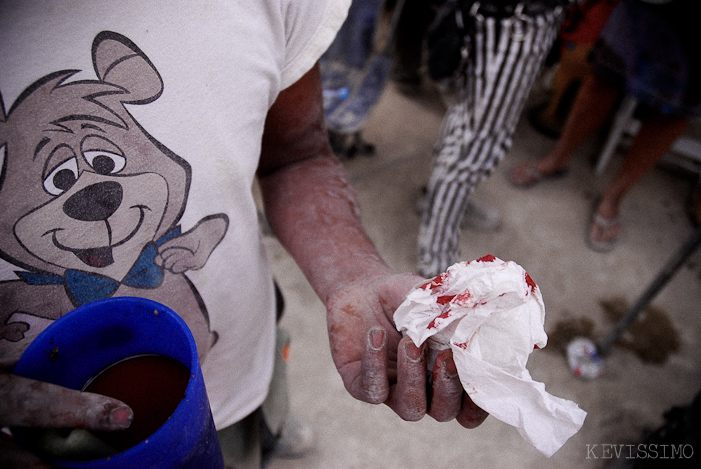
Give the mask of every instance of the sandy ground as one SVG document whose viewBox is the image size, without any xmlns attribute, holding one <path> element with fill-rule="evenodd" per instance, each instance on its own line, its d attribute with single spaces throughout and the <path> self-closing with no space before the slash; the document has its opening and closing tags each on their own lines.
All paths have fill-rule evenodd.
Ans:
<svg viewBox="0 0 701 469">
<path fill-rule="evenodd" d="M 695 253 L 652 302 L 670 321 L 681 346 L 662 364 L 645 363 L 631 351 L 616 346 L 605 361 L 605 376 L 588 382 L 573 376 L 562 353 L 555 346 L 532 354 L 528 366 L 534 379 L 544 382 L 549 393 L 577 402 L 588 414 L 584 427 L 551 458 L 546 458 L 522 439 L 515 429 L 491 417 L 476 430 L 465 430 L 454 422 L 438 423 L 429 418 L 413 423 L 402 421 L 386 407 L 361 403 L 348 396 L 330 358 L 323 307 L 287 253 L 269 236 L 266 241 L 277 279 L 289 304 L 282 324 L 292 335 L 292 355 L 289 368 L 293 412 L 307 421 L 317 434 L 316 449 L 302 460 L 275 460 L 270 469 L 309 468 L 430 468 L 459 467 L 490 468 L 604 468 L 613 461 L 602 445 L 637 444 L 644 429 L 659 426 L 668 408 L 689 403 L 701 387 L 701 317 L 698 313 L 701 302 L 701 250 Z M 523 118 L 514 135 L 513 147 L 494 175 L 480 186 L 474 198 L 499 210 L 505 223 L 496 234 L 464 230 L 461 239 L 461 258 L 469 261 L 489 253 L 506 260 L 514 260 L 526 268 L 542 289 L 547 311 L 546 329 L 550 334 L 560 322 L 584 318 L 592 322 L 597 337 L 607 333 L 613 326 L 600 302 L 616 298 L 633 303 L 695 228 L 687 214 L 687 204 L 696 179 L 661 167 L 649 174 L 624 200 L 622 217 L 624 229 L 619 245 L 609 254 L 596 253 L 585 246 L 585 231 L 594 199 L 615 173 L 623 158 L 620 151 L 602 176 L 595 175 L 591 162 L 600 148 L 601 140 L 593 139 L 577 153 L 568 176 L 525 191 L 509 186 L 505 176 L 516 163 L 539 157 L 553 145 L 553 141 L 535 132 Z M 413 271 L 416 259 L 416 242 L 419 220 L 414 211 L 415 202 L 429 175 L 431 152 L 444 111 L 440 99 L 429 89 L 417 98 L 401 95 L 391 83 L 373 112 L 362 135 L 376 146 L 376 155 L 345 161 L 357 189 L 366 229 L 389 264 L 398 271 Z"/>
</svg>

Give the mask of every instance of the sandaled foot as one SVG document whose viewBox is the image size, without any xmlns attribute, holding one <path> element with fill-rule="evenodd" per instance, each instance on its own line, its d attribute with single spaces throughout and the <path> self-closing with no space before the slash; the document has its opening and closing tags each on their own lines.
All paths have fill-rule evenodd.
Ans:
<svg viewBox="0 0 701 469">
<path fill-rule="evenodd" d="M 561 178 L 567 174 L 568 170 L 567 168 L 556 169 L 548 172 L 541 172 L 538 168 L 538 162 L 527 162 L 519 165 L 512 171 L 509 177 L 509 180 L 513 186 L 520 188 L 528 188 L 544 180 Z"/>
<path fill-rule="evenodd" d="M 598 252 L 610 252 L 615 246 L 619 238 L 621 230 L 621 223 L 619 217 L 609 218 L 605 218 L 595 212 L 591 222 L 587 239 L 590 248 Z"/>
</svg>

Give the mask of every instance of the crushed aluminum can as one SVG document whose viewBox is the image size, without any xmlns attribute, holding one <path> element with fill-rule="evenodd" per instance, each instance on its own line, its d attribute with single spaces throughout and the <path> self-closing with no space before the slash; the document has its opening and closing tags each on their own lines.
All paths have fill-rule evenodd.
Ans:
<svg viewBox="0 0 701 469">
<path fill-rule="evenodd" d="M 590 340 L 586 338 L 577 338 L 568 344 L 566 352 L 568 363 L 572 372 L 575 376 L 587 379 L 595 379 L 603 374 L 603 362 L 598 354 L 596 345 Z"/>
</svg>

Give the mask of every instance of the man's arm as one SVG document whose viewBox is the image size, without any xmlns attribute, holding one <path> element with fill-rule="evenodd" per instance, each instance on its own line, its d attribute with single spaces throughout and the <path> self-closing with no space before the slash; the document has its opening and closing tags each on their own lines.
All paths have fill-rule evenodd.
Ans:
<svg viewBox="0 0 701 469">
<path fill-rule="evenodd" d="M 268 114 L 263 138 L 261 161 L 258 172 L 263 192 L 266 212 L 271 226 L 280 240 L 293 255 L 322 301 L 326 302 L 331 294 L 346 282 L 372 275 L 388 274 L 392 272 L 381 259 L 360 225 L 355 193 L 348 180 L 345 170 L 333 154 L 328 143 L 324 121 L 323 105 L 316 97 L 322 91 L 318 68 L 314 68 L 296 83 L 281 93 Z"/>
<path fill-rule="evenodd" d="M 361 225 L 356 197 L 345 170 L 330 149 L 325 128 L 320 73 L 317 65 L 296 83 L 281 93 L 267 116 L 258 174 L 268 220 L 277 237 L 294 258 L 327 309 L 329 334 L 332 356 L 347 389 L 354 397 L 367 402 L 388 404 L 401 418 L 418 421 L 427 412 L 439 421 L 455 418 L 466 427 L 476 427 L 487 416 L 463 394 L 450 350 L 440 353 L 433 369 L 433 389 L 426 391 L 426 347 L 418 348 L 396 331 L 392 319 L 394 311 L 412 287 L 425 280 L 413 274 L 395 274 L 381 258 Z"/>
<path fill-rule="evenodd" d="M 0 426 L 16 426 L 58 428 L 84 428 L 107 431 L 122 430 L 129 427 L 133 418 L 133 411 L 121 401 L 102 395 L 74 390 L 48 383 L 37 381 L 3 372 L 0 375 Z M 0 467 L 20 467 L 30 469 L 50 468 L 43 462 L 37 457 L 21 449 L 7 436 L 3 434 L 0 438 Z"/>
</svg>

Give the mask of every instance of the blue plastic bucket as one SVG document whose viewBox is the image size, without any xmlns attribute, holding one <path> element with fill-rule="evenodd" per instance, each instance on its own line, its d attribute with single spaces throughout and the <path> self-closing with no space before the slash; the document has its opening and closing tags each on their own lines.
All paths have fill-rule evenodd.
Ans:
<svg viewBox="0 0 701 469">
<path fill-rule="evenodd" d="M 48 460 L 52 465 L 68 468 L 85 468 L 126 469 L 223 468 L 224 464 L 212 417 L 193 337 L 184 321 L 174 312 L 162 304 L 142 298 L 117 297 L 86 304 L 61 317 L 39 335 L 26 350 L 13 370 L 15 374 L 75 389 L 82 389 L 88 381 L 110 365 L 129 357 L 153 354 L 166 356 L 177 360 L 190 370 L 190 377 L 184 397 L 167 421 L 146 440 L 120 453 L 107 457 L 84 461 Z M 15 428 L 11 430 L 19 445 L 32 449 L 31 429 Z"/>
</svg>

